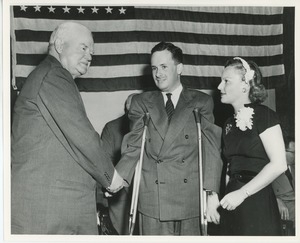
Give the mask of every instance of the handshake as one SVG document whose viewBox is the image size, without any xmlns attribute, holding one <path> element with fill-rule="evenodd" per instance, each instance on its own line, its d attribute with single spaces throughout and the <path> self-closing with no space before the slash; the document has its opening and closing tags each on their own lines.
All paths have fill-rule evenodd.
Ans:
<svg viewBox="0 0 300 243">
<path fill-rule="evenodd" d="M 129 186 L 127 182 L 122 178 L 116 170 L 115 171 L 113 177 L 112 182 L 110 186 L 106 188 L 105 196 L 108 197 L 110 197 L 113 196 L 111 195 L 116 193 L 124 187 L 124 186 L 127 187 Z"/>
</svg>

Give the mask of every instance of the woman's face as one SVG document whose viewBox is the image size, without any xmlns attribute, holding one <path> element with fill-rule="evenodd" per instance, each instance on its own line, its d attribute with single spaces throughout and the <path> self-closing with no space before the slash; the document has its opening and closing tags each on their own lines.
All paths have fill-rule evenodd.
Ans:
<svg viewBox="0 0 300 243">
<path fill-rule="evenodd" d="M 233 66 L 227 66 L 223 71 L 221 78 L 221 82 L 218 87 L 220 91 L 221 95 L 221 102 L 225 104 L 232 104 L 230 105 L 239 104 L 240 101 L 241 102 L 244 97 L 245 91 L 247 91 L 247 87 L 246 83 L 242 80 L 243 75 L 240 70 L 237 69 Z"/>
</svg>

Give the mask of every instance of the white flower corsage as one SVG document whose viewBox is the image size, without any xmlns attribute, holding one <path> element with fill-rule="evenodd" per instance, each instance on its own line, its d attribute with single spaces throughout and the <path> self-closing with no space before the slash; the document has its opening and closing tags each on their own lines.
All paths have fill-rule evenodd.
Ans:
<svg viewBox="0 0 300 243">
<path fill-rule="evenodd" d="M 235 116 L 236 124 L 236 125 L 240 130 L 245 131 L 248 129 L 246 128 L 252 129 L 253 122 L 252 120 L 254 112 L 254 109 L 250 107 L 244 107 L 239 110 Z"/>
</svg>

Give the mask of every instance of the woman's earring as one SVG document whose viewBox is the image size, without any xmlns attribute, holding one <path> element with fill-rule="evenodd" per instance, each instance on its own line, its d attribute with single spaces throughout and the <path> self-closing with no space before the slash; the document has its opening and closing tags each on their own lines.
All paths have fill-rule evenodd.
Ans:
<svg viewBox="0 0 300 243">
<path fill-rule="evenodd" d="M 243 88 L 242 91 L 244 93 L 246 93 L 246 88 Z"/>
</svg>

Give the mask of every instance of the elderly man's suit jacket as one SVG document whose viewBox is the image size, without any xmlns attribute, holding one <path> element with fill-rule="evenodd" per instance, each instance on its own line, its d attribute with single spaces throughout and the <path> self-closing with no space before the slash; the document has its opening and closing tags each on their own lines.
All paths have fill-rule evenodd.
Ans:
<svg viewBox="0 0 300 243">
<path fill-rule="evenodd" d="M 130 133 L 125 136 L 122 146 L 122 158 L 116 167 L 121 175 L 129 182 L 131 182 L 136 164 L 140 156 L 142 135 L 144 124 L 143 120 L 144 114 L 148 112 L 151 118 L 147 132 L 140 188 L 139 193 L 139 211 L 148 216 L 163 220 L 177 220 L 195 217 L 199 215 L 199 180 L 198 157 L 198 146 L 197 127 L 193 112 L 195 108 L 199 108 L 199 113 L 201 117 L 202 133 L 202 147 L 204 174 L 204 188 L 218 192 L 219 188 L 222 166 L 220 154 L 221 129 L 213 124 L 214 120 L 212 112 L 213 108 L 213 102 L 211 97 L 199 91 L 184 89 L 181 94 L 173 116 L 169 125 L 162 94 L 160 91 L 146 92 L 133 97 L 129 115 L 131 123 Z"/>
<path fill-rule="evenodd" d="M 13 234 L 98 234 L 96 214 L 96 201 L 95 196 L 96 180 L 105 187 L 110 186 L 115 168 L 102 148 L 102 143 L 99 135 L 88 120 L 80 94 L 70 73 L 52 56 L 48 56 L 28 77 L 15 104 L 13 115 L 12 135 L 11 187 L 11 229 Z"/>
</svg>

